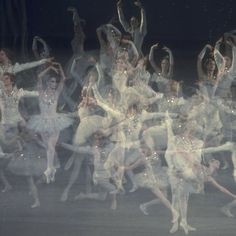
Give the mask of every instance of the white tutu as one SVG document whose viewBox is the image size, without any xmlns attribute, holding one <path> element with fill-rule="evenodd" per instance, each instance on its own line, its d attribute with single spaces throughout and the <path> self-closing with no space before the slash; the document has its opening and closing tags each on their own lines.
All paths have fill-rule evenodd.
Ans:
<svg viewBox="0 0 236 236">
<path fill-rule="evenodd" d="M 36 132 L 37 132 L 44 133 L 42 132 L 53 134 L 53 133 L 57 133 L 66 128 L 70 126 L 73 122 L 72 118 L 67 115 L 68 114 L 59 113 L 52 114 L 49 115 L 51 116 L 40 115 L 42 114 L 32 116 L 29 120 L 27 124 L 28 128 L 33 130 Z"/>
<path fill-rule="evenodd" d="M 144 188 L 150 188 L 150 189 L 158 187 L 158 188 L 163 189 L 167 188 L 169 185 L 169 178 L 167 173 L 167 169 L 163 167 L 164 168 L 157 168 L 155 169 L 151 172 L 145 170 L 144 172 L 135 175 L 135 182 L 139 187 Z"/>
</svg>

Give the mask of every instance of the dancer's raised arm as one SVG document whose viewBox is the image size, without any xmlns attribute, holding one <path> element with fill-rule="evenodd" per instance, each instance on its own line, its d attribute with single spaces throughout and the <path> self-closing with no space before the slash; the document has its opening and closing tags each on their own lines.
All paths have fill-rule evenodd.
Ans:
<svg viewBox="0 0 236 236">
<path fill-rule="evenodd" d="M 198 79 L 200 80 L 204 80 L 204 76 L 205 74 L 202 66 L 202 62 L 207 50 L 208 49 L 212 51 L 213 49 L 214 48 L 210 45 L 209 44 L 205 45 L 205 46 L 199 54 L 198 57 L 197 63 Z"/>
<path fill-rule="evenodd" d="M 103 79 L 104 77 L 103 71 L 102 70 L 99 64 L 97 62 L 96 67 L 98 74 L 98 78 L 96 83 L 99 85 Z"/>
<path fill-rule="evenodd" d="M 103 36 L 103 32 L 105 32 L 105 25 L 103 25 L 99 26 L 96 30 L 97 35 L 100 45 L 100 46 L 103 50 L 103 48 L 107 48 L 107 46 L 108 46 L 106 41 L 104 40 Z"/>
<path fill-rule="evenodd" d="M 58 96 L 62 91 L 64 86 L 65 79 L 66 81 L 66 77 L 65 75 L 62 67 L 60 63 L 53 63 L 54 67 L 55 65 L 57 69 L 57 72 L 60 76 L 61 78 L 57 88 L 57 92 Z"/>
<path fill-rule="evenodd" d="M 157 49 L 159 44 L 157 44 L 159 43 L 155 44 L 152 46 L 151 46 L 149 54 L 149 61 L 154 70 L 156 74 L 160 74 L 161 72 L 161 68 L 157 66 L 157 64 L 155 62 L 154 57 L 154 53 L 155 49 Z"/>
<path fill-rule="evenodd" d="M 81 22 L 85 22 L 85 20 L 82 20 L 79 16 L 77 9 L 74 7 L 68 7 L 68 9 L 67 10 L 73 14 L 74 33 L 74 38 L 72 39 L 71 44 L 74 55 L 79 55 L 83 53 L 84 53 L 84 42 L 86 37 L 84 32 L 83 29 Z"/>
<path fill-rule="evenodd" d="M 140 29 L 140 33 L 142 33 L 144 35 L 148 34 L 147 33 L 147 25 L 146 12 L 142 5 L 140 1 L 136 1 L 135 4 L 135 5 L 139 7 L 141 12 L 141 18 Z"/>
<path fill-rule="evenodd" d="M 130 49 L 131 49 L 133 55 L 132 59 L 130 63 L 133 65 L 136 65 L 139 58 L 139 54 L 137 49 L 134 43 L 133 42 L 133 41 L 125 39 L 122 39 L 122 43 L 127 44 Z"/>
<path fill-rule="evenodd" d="M 122 7 L 122 0 L 119 0 L 117 3 L 117 9 L 119 20 L 125 31 L 131 34 L 133 33 L 131 27 L 125 18 Z"/>
<path fill-rule="evenodd" d="M 218 70 L 217 76 L 217 80 L 221 79 L 222 76 L 225 70 L 225 60 L 221 53 L 216 49 L 214 49 L 214 56 L 215 60 Z"/>
<path fill-rule="evenodd" d="M 45 40 L 44 40 L 40 37 L 39 36 L 35 36 L 33 39 L 32 50 L 34 55 L 37 60 L 44 58 L 48 58 L 50 55 L 50 51 L 48 46 Z M 38 42 L 42 44 L 43 46 L 43 50 L 41 54 L 39 51 L 38 46 Z"/>
<path fill-rule="evenodd" d="M 236 198 L 236 195 L 232 193 L 227 189 L 218 183 L 213 177 L 209 176 L 207 178 L 208 182 L 212 183 L 211 184 L 222 192 L 226 194 L 231 197 Z"/>
<path fill-rule="evenodd" d="M 171 50 L 167 47 L 165 47 L 167 46 L 163 47 L 163 50 L 167 52 L 169 56 L 169 69 L 167 75 L 167 77 L 171 79 L 173 76 L 174 61 L 173 55 Z"/>
<path fill-rule="evenodd" d="M 77 66 L 79 62 L 79 61 L 81 58 L 81 56 L 80 56 L 76 58 L 75 58 L 72 63 L 70 70 L 70 73 L 74 79 L 75 77 L 77 82 L 78 81 L 81 86 L 83 86 L 83 82 L 81 78 L 81 74 L 80 76 L 79 73 L 77 71 Z"/>
<path fill-rule="evenodd" d="M 56 72 L 55 68 L 52 66 L 50 66 L 48 67 L 38 74 L 38 81 L 37 85 L 38 91 L 41 91 L 39 92 L 43 91 L 43 77 L 51 70 L 55 71 Z"/>
<path fill-rule="evenodd" d="M 227 44 L 231 47 L 232 53 L 232 57 L 231 64 L 230 68 L 228 68 L 229 73 L 233 74 L 231 75 L 235 77 L 236 73 L 236 47 L 233 43 L 232 40 L 228 39 L 226 41 L 226 45 Z"/>
</svg>

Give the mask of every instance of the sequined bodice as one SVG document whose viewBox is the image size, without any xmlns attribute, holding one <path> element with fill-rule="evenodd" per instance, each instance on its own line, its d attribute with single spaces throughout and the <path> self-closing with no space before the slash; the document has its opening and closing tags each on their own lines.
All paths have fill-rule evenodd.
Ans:
<svg viewBox="0 0 236 236">
<path fill-rule="evenodd" d="M 170 98 L 165 98 L 160 101 L 158 105 L 159 109 L 160 112 L 164 112 L 168 110 L 169 112 L 178 113 L 180 108 L 179 103 L 179 98 L 175 97 L 168 97 Z"/>
<path fill-rule="evenodd" d="M 41 112 L 41 114 L 48 115 L 52 115 L 56 113 L 57 107 L 58 97 L 56 93 L 52 94 L 48 94 L 45 90 L 41 95 L 39 100 L 39 104 Z"/>
<path fill-rule="evenodd" d="M 6 72 L 11 73 L 15 72 L 13 70 L 13 66 L 10 64 L 5 65 L 1 64 L 0 67 L 0 75 L 4 74 Z"/>
<path fill-rule="evenodd" d="M 125 123 L 124 127 L 124 131 L 126 136 L 126 140 L 129 141 L 134 141 L 139 139 L 139 134 L 142 127 L 142 122 L 140 120 L 140 115 L 137 115 L 130 117 L 126 123 Z"/>
<path fill-rule="evenodd" d="M 21 97 L 18 90 L 17 89 L 13 89 L 9 94 L 3 91 L 1 93 L 0 97 L 0 101 L 2 116 L 2 122 L 5 123 L 7 122 L 10 123 L 17 121 L 20 119 L 21 119 L 21 117 L 18 110 L 19 102 L 21 98 Z"/>
<path fill-rule="evenodd" d="M 200 157 L 201 155 L 201 150 L 203 147 L 203 141 L 193 138 L 191 138 L 183 136 L 177 136 L 176 143 L 176 145 L 178 149 L 178 151 L 190 154 L 191 153 L 200 154 L 196 156 Z"/>
<path fill-rule="evenodd" d="M 3 105 L 5 109 L 11 109 L 17 107 L 18 109 L 19 99 L 20 101 L 20 96 L 18 96 L 17 90 L 14 90 L 12 91 L 8 94 L 4 92 L 1 97 L 2 101 L 4 105 Z"/>
<path fill-rule="evenodd" d="M 181 151 L 192 151 L 194 149 L 193 142 L 191 139 L 184 136 L 178 136 L 177 139 L 177 145 L 178 149 L 179 147 L 183 150 Z"/>
<path fill-rule="evenodd" d="M 161 164 L 160 158 L 157 152 L 153 152 L 150 156 L 145 157 L 146 165 L 147 167 L 159 165 Z"/>
<path fill-rule="evenodd" d="M 141 81 L 146 84 L 148 84 L 150 77 L 150 73 L 147 71 L 143 69 L 137 69 L 136 71 L 136 75 L 134 76 L 136 76 L 135 80 L 137 84 L 139 81 Z"/>
<path fill-rule="evenodd" d="M 156 183 L 157 181 L 155 174 L 154 174 L 156 169 L 160 167 L 161 167 L 161 162 L 159 156 L 156 152 L 153 152 L 150 156 L 146 156 L 145 159 L 145 169 L 143 173 L 145 178 L 146 178 L 153 183 Z"/>
</svg>

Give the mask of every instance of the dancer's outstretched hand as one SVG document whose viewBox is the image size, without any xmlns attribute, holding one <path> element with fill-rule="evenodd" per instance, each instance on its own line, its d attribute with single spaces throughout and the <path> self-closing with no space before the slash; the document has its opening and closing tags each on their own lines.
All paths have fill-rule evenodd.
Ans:
<svg viewBox="0 0 236 236">
<path fill-rule="evenodd" d="M 45 58 L 41 60 L 43 63 L 48 63 L 46 64 L 52 65 L 54 58 L 55 57 L 51 57 L 49 58 Z"/>
<path fill-rule="evenodd" d="M 163 49 L 164 50 L 167 52 L 170 52 L 171 51 L 168 47 L 164 46 Z"/>
<path fill-rule="evenodd" d="M 140 0 L 138 0 L 134 2 L 134 5 L 140 8 L 142 8 L 142 2 L 141 4 Z"/>
<path fill-rule="evenodd" d="M 158 48 L 159 44 L 160 43 L 158 43 L 154 44 L 151 48 L 151 49 L 155 49 Z"/>
</svg>

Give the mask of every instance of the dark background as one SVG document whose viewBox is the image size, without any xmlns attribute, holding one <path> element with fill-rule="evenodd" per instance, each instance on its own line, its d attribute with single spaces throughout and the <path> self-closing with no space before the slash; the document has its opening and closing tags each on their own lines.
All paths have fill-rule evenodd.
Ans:
<svg viewBox="0 0 236 236">
<path fill-rule="evenodd" d="M 128 236 L 132 235 L 139 236 L 167 235 L 170 227 L 170 213 L 162 206 L 156 206 L 150 209 L 150 216 L 143 216 L 139 209 L 139 204 L 154 197 L 148 192 L 140 192 L 140 190 L 135 193 L 118 197 L 118 208 L 116 212 L 109 211 L 109 199 L 104 202 L 85 201 L 74 202 L 73 197 L 80 192 L 82 186 L 76 186 L 71 193 L 69 201 L 64 204 L 60 203 L 59 199 L 68 179 L 69 172 L 58 173 L 56 183 L 51 185 L 39 185 L 41 208 L 31 210 L 30 205 L 32 200 L 28 193 L 27 184 L 19 176 L 9 180 L 14 184 L 12 191 L 6 194 L 0 193 L 0 236 L 24 235 L 37 236 L 47 235 L 68 236 L 101 236 L 115 236 L 119 235 Z M 175 77 L 191 82 L 196 76 L 196 57 L 203 46 L 207 43 L 213 44 L 222 33 L 236 28 L 235 0 L 142 0 L 147 13 L 148 27 L 148 34 L 143 45 L 147 53 L 152 43 L 161 42 L 172 49 L 175 59 Z M 72 53 L 70 44 L 73 34 L 72 16 L 65 9 L 72 4 L 77 7 L 81 17 L 87 21 L 85 32 L 87 37 L 85 46 L 86 50 L 95 49 L 99 47 L 95 31 L 98 26 L 107 22 L 116 14 L 116 0 L 0 0 L 0 47 L 8 47 L 16 52 L 16 56 L 19 56 L 19 42 L 13 47 L 13 36 L 8 24 L 8 19 L 4 18 L 7 12 L 5 6 L 6 2 L 26 2 L 28 34 L 28 60 L 33 59 L 30 49 L 33 36 L 38 35 L 45 38 L 57 60 L 64 62 L 68 61 Z M 189 223 L 197 227 L 197 231 L 190 234 L 194 236 L 214 236 L 219 235 L 235 236 L 235 218 L 229 219 L 220 214 L 219 208 L 232 199 L 215 190 L 213 191 L 207 186 L 206 195 L 194 195 L 190 197 L 189 212 Z M 233 170 L 228 170 L 219 176 L 221 184 L 227 187 L 235 193 L 235 183 L 229 174 Z M 139 13 L 130 0 L 124 0 L 125 12 L 128 18 Z M 17 13 L 17 9 L 11 9 L 19 27 L 21 18 Z M 183 230 L 174 235 L 179 236 L 184 235 Z M 25 61 L 18 57 L 19 62 Z M 235 208 L 232 213 L 236 214 Z"/>
<path fill-rule="evenodd" d="M 223 33 L 236 28 L 236 13 L 235 15 L 236 3 L 232 0 L 143 0 L 142 2 L 146 10 L 148 26 L 148 33 L 145 39 L 143 49 L 146 54 L 149 50 L 150 46 L 155 43 L 160 42 L 171 48 L 175 57 L 176 67 L 175 73 L 177 77 L 186 80 L 186 77 L 192 76 L 196 76 L 195 66 L 197 55 L 203 46 L 207 43 L 213 44 Z M 33 55 L 30 50 L 33 36 L 38 35 L 44 38 L 48 43 L 52 49 L 53 54 L 57 56 L 60 54 L 60 59 L 63 63 L 67 61 L 71 54 L 70 40 L 72 39 L 73 35 L 72 15 L 66 10 L 68 6 L 73 6 L 77 7 L 80 17 L 86 20 L 85 31 L 86 36 L 85 49 L 88 50 L 99 48 L 95 30 L 100 25 L 106 23 L 113 17 L 117 17 L 116 6 L 116 0 L 35 0 L 0 0 L 2 17 L 6 14 L 4 7 L 8 1 L 14 2 L 19 1 L 24 2 L 26 7 L 28 39 L 27 45 L 29 49 L 28 58 Z M 133 5 L 133 0 L 123 0 L 123 6 L 127 19 L 139 14 L 137 7 Z M 12 49 L 13 41 L 12 32 L 7 26 L 3 36 L 1 35 L 2 41 L 0 46 L 6 46 Z M 16 9 L 11 10 L 20 25 L 20 17 Z M 115 25 L 122 29 L 118 21 Z M 17 45 L 13 49 L 17 51 Z"/>
<path fill-rule="evenodd" d="M 160 42 L 171 44 L 176 47 L 192 46 L 199 41 L 203 41 L 211 42 L 218 38 L 222 33 L 236 28 L 236 16 L 234 13 L 236 3 L 232 0 L 161 0 L 142 0 L 143 4 L 146 10 L 148 25 L 148 34 L 144 44 L 148 46 L 153 43 Z M 114 16 L 116 16 L 116 0 L 53 0 L 49 1 L 45 0 L 36 0 L 32 1 L 27 1 L 29 31 L 31 35 L 39 34 L 45 37 L 55 37 L 69 40 L 72 35 L 72 27 L 70 14 L 65 9 L 71 5 L 77 7 L 81 17 L 87 21 L 85 28 L 87 38 L 86 45 L 89 49 L 98 46 L 95 31 L 100 24 L 106 23 Z M 132 5 L 133 0 L 123 0 L 125 12 L 127 19 L 134 15 L 140 14 L 136 7 Z"/>
</svg>

